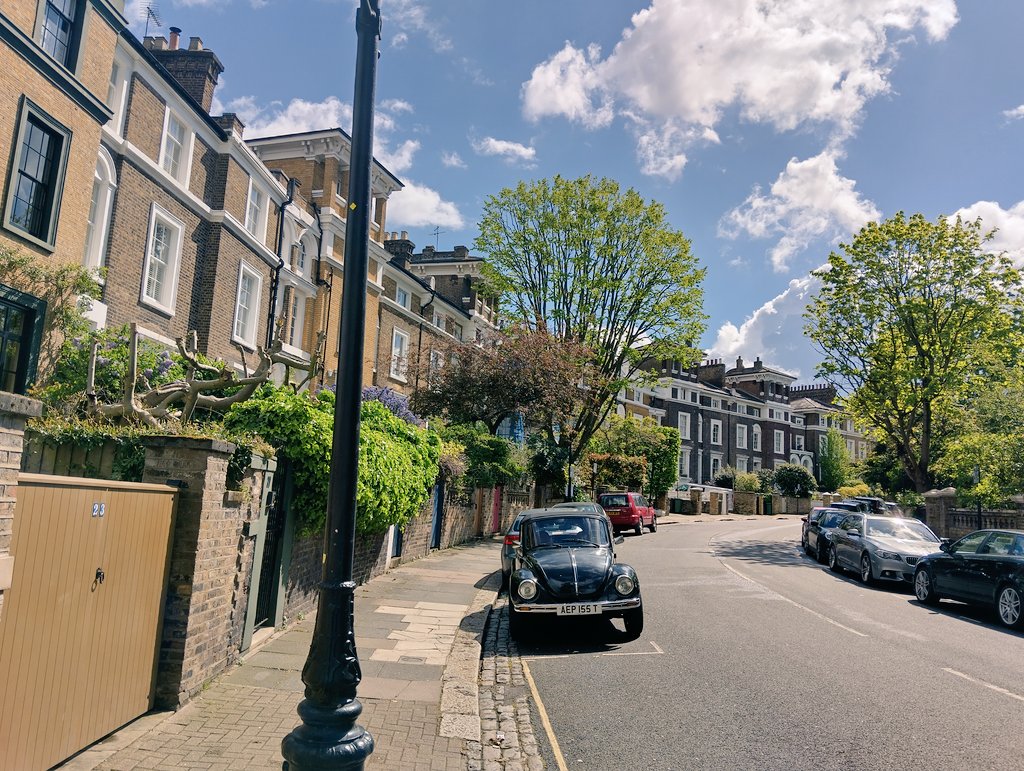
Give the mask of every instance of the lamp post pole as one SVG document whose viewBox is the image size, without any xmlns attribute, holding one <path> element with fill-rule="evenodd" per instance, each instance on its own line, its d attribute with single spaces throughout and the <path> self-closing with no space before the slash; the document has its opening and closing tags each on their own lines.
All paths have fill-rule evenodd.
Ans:
<svg viewBox="0 0 1024 771">
<path fill-rule="evenodd" d="M 362 676 L 355 646 L 353 572 L 367 272 L 375 80 L 380 32 L 379 0 L 361 0 L 356 19 L 357 42 L 350 180 L 345 245 L 339 359 L 322 579 L 319 589 L 318 610 L 310 649 L 302 674 L 306 695 L 297 708 L 303 722 L 282 740 L 283 767 L 292 771 L 312 769 L 362 769 L 375 744 L 370 734 L 355 722 L 363 709 L 355 695 Z"/>
</svg>

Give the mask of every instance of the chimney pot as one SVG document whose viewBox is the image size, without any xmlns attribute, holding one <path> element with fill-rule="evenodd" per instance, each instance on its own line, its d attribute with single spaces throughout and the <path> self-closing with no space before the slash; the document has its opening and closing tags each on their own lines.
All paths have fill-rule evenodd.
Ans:
<svg viewBox="0 0 1024 771">
<path fill-rule="evenodd" d="M 169 50 L 178 50 L 179 46 L 179 41 L 181 29 L 177 27 L 171 27 L 170 30 Z"/>
<path fill-rule="evenodd" d="M 201 38 L 197 37 L 190 37 L 188 50 L 193 51 L 200 51 L 205 50 Z"/>
<path fill-rule="evenodd" d="M 401 239 L 404 240 L 408 240 L 409 235 L 407 231 L 403 230 L 402 232 L 401 230 Z"/>
</svg>

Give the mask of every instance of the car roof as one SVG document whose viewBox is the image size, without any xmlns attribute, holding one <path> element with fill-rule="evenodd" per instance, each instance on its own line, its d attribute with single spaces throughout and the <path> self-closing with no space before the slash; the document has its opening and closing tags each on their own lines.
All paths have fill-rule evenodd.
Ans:
<svg viewBox="0 0 1024 771">
<path fill-rule="evenodd" d="M 532 510 L 527 513 L 522 522 L 551 518 L 571 516 L 577 516 L 590 517 L 603 520 L 606 519 L 596 512 L 583 509 L 573 509 L 565 508 L 559 509 L 549 508 L 540 510 Z"/>
</svg>

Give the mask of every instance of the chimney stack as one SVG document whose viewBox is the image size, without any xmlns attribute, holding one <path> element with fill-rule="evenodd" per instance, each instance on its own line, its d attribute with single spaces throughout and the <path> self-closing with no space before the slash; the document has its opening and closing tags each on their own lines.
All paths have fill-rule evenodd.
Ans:
<svg viewBox="0 0 1024 771">
<path fill-rule="evenodd" d="M 146 48 L 168 72 L 202 108 L 205 112 L 209 113 L 219 76 L 225 70 L 215 53 L 205 48 L 200 38 L 196 37 L 190 38 L 188 50 L 179 46 L 181 29 L 173 26 L 170 30 L 170 45 L 165 48 L 161 43 L 163 38 L 146 38 Z"/>
<path fill-rule="evenodd" d="M 736 368 L 739 369 L 743 369 L 744 364 L 743 361 L 742 357 L 738 356 L 736 360 Z"/>
</svg>

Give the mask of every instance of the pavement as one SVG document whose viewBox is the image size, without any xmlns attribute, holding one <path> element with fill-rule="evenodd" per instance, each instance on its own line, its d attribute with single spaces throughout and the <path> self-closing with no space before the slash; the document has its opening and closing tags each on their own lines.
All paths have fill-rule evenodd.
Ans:
<svg viewBox="0 0 1024 771">
<path fill-rule="evenodd" d="M 515 642 L 507 634 L 506 598 L 500 596 L 500 540 L 492 539 L 447 549 L 398 567 L 356 589 L 356 638 L 363 678 L 357 693 L 363 710 L 358 721 L 374 737 L 375 749 L 364 767 L 384 771 L 539 771 L 545 767 L 534 731 L 536 709 Z M 267 638 L 260 647 L 210 683 L 196 698 L 177 712 L 156 712 L 142 717 L 61 765 L 63 771 L 129 771 L 133 769 L 186 770 L 281 769 L 280 740 L 300 722 L 295 711 L 303 692 L 301 673 L 311 641 L 313 618 L 309 616 Z M 658 519 L 661 524 L 703 523 L 755 517 L 666 515 Z"/>
</svg>

